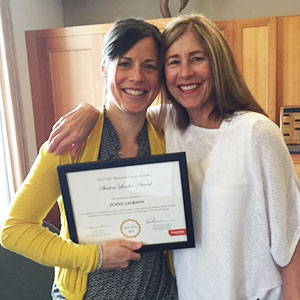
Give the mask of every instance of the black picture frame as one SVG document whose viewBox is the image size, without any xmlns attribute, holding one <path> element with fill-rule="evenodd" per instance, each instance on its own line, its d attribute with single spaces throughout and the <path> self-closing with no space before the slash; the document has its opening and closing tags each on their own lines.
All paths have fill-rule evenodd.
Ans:
<svg viewBox="0 0 300 300">
<path fill-rule="evenodd" d="M 86 172 L 94 170 L 101 170 L 105 169 L 109 170 L 115 168 L 146 165 L 153 164 L 157 164 L 163 171 L 164 164 L 170 162 L 178 162 L 179 166 L 179 173 L 181 185 L 182 197 L 184 211 L 181 213 L 184 215 L 186 227 L 186 241 L 168 242 L 163 242 L 143 245 L 141 252 L 187 248 L 195 247 L 192 211 L 189 186 L 187 165 L 185 152 L 176 152 L 178 153 L 173 153 L 158 155 L 154 155 L 145 157 L 125 158 L 99 162 L 78 163 L 58 166 L 57 168 L 63 200 L 67 218 L 69 231 L 71 240 L 76 243 L 80 243 L 79 242 L 73 208 L 73 200 L 71 196 L 69 183 L 68 180 L 68 174 L 71 174 L 75 172 L 80 172 L 80 175 L 84 175 Z M 90 199 L 84 199 L 84 201 L 88 201 Z"/>
</svg>

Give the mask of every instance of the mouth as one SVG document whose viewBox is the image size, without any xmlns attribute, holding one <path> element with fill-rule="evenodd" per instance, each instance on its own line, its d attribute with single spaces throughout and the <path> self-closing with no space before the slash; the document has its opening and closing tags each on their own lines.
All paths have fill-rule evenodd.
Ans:
<svg viewBox="0 0 300 300">
<path fill-rule="evenodd" d="M 128 89 L 127 89 L 123 89 L 124 92 L 129 95 L 134 96 L 140 96 L 147 93 L 147 91 L 145 90 Z"/>
<path fill-rule="evenodd" d="M 179 85 L 178 88 L 183 91 L 186 92 L 191 92 L 198 88 L 201 85 L 199 84 L 187 84 L 185 85 Z"/>
</svg>

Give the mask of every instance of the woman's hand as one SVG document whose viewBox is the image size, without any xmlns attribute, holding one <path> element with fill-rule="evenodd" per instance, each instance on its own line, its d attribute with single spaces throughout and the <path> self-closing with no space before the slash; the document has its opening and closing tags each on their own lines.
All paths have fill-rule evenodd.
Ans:
<svg viewBox="0 0 300 300">
<path fill-rule="evenodd" d="M 52 129 L 51 133 L 48 140 L 48 151 L 57 155 L 61 154 L 62 152 L 71 147 L 71 155 L 75 156 L 77 151 L 81 145 L 87 138 L 91 132 L 95 125 L 99 115 L 99 111 L 93 106 L 89 104 L 85 103 L 78 106 L 73 110 L 60 118 L 55 124 Z"/>
<path fill-rule="evenodd" d="M 125 240 L 112 240 L 110 241 L 105 241 L 101 243 L 102 253 L 102 264 L 101 269 L 104 270 L 120 269 L 128 267 L 131 260 L 138 261 L 141 257 L 141 253 L 134 252 L 142 247 L 142 242 L 136 242 Z"/>
</svg>

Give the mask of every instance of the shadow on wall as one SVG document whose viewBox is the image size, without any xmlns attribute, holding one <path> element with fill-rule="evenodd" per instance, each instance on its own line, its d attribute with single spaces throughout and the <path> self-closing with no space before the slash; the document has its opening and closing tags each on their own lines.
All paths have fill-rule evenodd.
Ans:
<svg viewBox="0 0 300 300">
<path fill-rule="evenodd" d="M 54 268 L 43 266 L 32 261 L 24 257 L 7 250 L 0 246 L 0 299 L 11 300 L 48 300 L 52 299 L 51 292 L 54 276 Z"/>
</svg>

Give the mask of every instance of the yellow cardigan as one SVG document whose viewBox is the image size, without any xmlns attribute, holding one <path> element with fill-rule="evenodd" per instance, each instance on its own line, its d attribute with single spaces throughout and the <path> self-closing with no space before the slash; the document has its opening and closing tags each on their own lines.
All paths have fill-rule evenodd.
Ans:
<svg viewBox="0 0 300 300">
<path fill-rule="evenodd" d="M 97 161 L 98 157 L 101 140 L 104 118 L 102 112 L 94 129 L 90 135 L 85 145 L 76 157 L 72 158 L 69 152 L 59 156 L 48 153 L 46 147 L 46 142 L 41 148 L 39 154 L 34 163 L 27 177 L 22 185 L 17 192 L 8 217 L 2 229 L 1 238 L 1 242 L 4 247 L 29 258 L 43 265 L 55 267 L 55 280 L 57 285 L 64 296 L 68 299 L 75 300 L 83 299 L 87 289 L 88 274 L 96 270 L 98 264 L 99 258 L 97 245 L 80 245 L 73 243 L 70 239 L 64 206 L 62 199 L 56 167 L 62 164 L 67 164 L 81 162 Z M 61 229 L 60 236 L 58 236 L 42 226 L 42 222 L 55 203 L 57 200 L 58 202 L 61 214 Z M 151 150 L 151 154 L 161 154 L 165 152 L 164 137 L 157 132 L 148 119 L 148 133 Z"/>
</svg>

